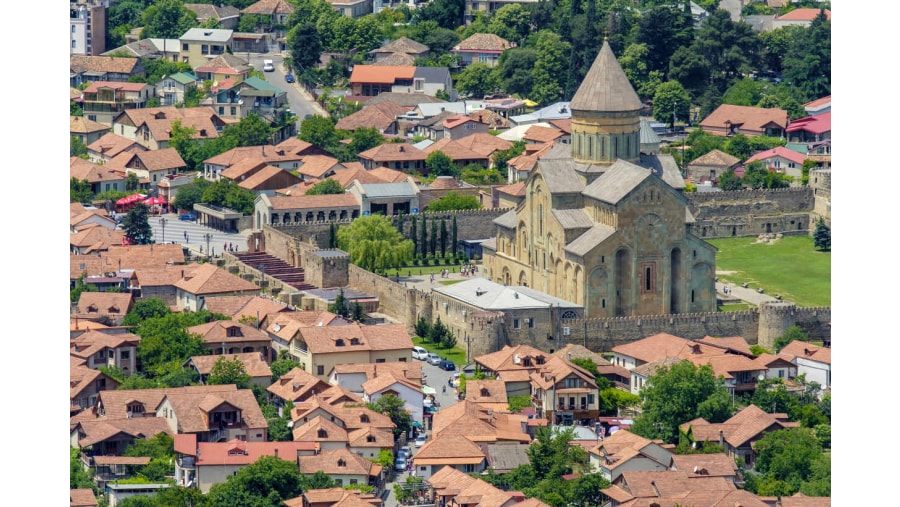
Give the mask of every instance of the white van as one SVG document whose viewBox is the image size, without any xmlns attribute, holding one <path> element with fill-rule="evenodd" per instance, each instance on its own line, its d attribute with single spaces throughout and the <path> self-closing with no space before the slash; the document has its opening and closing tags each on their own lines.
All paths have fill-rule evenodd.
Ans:
<svg viewBox="0 0 900 507">
<path fill-rule="evenodd" d="M 264 59 L 263 71 L 266 72 L 271 72 L 275 70 L 272 60 L 266 59 L 265 61 Z"/>
<path fill-rule="evenodd" d="M 426 360 L 428 356 L 428 351 L 422 347 L 414 346 L 412 349 L 412 358 L 419 360 Z"/>
</svg>

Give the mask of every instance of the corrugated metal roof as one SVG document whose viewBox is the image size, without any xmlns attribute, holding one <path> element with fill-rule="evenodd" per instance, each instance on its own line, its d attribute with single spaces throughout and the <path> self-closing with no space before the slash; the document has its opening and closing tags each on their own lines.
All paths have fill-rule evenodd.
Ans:
<svg viewBox="0 0 900 507">
<path fill-rule="evenodd" d="M 548 308 L 554 306 L 569 308 L 579 308 L 580 306 L 567 301 L 544 294 L 526 287 L 518 286 L 512 286 L 508 287 L 483 278 L 476 278 L 445 287 L 436 287 L 431 290 L 476 307 L 491 310 L 542 308 Z"/>
<path fill-rule="evenodd" d="M 399 183 L 379 183 L 361 184 L 362 189 L 367 198 L 396 197 L 414 197 L 416 193 L 415 189 L 407 182 Z"/>
<path fill-rule="evenodd" d="M 580 256 L 584 256 L 595 247 L 615 233 L 615 229 L 610 226 L 603 224 L 597 224 L 577 238 L 571 242 L 565 247 L 565 251 Z"/>
</svg>

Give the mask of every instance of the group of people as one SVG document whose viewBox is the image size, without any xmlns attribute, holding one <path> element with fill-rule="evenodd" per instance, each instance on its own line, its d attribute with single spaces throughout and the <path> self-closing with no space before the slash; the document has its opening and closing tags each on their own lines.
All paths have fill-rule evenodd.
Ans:
<svg viewBox="0 0 900 507">
<path fill-rule="evenodd" d="M 472 264 L 464 264 L 461 268 L 460 272 L 462 276 L 467 277 L 471 275 L 473 276 L 478 270 L 476 265 Z"/>
</svg>

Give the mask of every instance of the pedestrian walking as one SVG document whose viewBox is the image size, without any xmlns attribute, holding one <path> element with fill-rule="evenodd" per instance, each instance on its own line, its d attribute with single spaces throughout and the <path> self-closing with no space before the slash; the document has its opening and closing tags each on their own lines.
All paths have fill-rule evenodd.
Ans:
<svg viewBox="0 0 900 507">
<path fill-rule="evenodd" d="M 185 241 L 187 241 L 188 235 L 186 231 L 184 231 L 184 235 Z"/>
</svg>

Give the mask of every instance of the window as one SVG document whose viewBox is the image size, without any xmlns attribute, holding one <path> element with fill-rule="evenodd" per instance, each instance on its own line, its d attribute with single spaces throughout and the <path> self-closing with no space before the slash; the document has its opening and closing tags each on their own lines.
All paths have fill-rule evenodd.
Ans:
<svg viewBox="0 0 900 507">
<path fill-rule="evenodd" d="M 587 403 L 590 405 L 594 404 L 594 394 L 588 394 L 587 399 Z"/>
<path fill-rule="evenodd" d="M 475 473 L 476 471 L 475 465 L 473 464 L 466 464 L 465 467 L 465 472 L 468 473 Z"/>
<path fill-rule="evenodd" d="M 130 358 L 130 351 L 121 351 L 120 354 L 120 359 L 125 360 L 129 360 Z"/>
<path fill-rule="evenodd" d="M 514 319 L 513 322 L 513 327 L 514 329 L 518 329 L 520 328 L 519 319 Z"/>
<path fill-rule="evenodd" d="M 473 122 L 467 122 L 465 125 L 465 130 L 476 130 L 477 125 Z"/>
<path fill-rule="evenodd" d="M 317 375 L 324 375 L 324 366 L 322 365 L 317 365 Z"/>
<path fill-rule="evenodd" d="M 386 361 L 386 359 L 384 358 L 377 358 L 375 362 L 376 363 L 385 363 Z"/>
<path fill-rule="evenodd" d="M 182 49 L 184 51 L 188 51 L 189 49 L 189 45 L 186 43 L 184 43 Z"/>
<path fill-rule="evenodd" d="M 644 262 L 646 263 L 641 263 L 640 270 L 642 278 L 641 283 L 641 289 L 643 293 L 648 293 L 655 292 L 656 277 L 655 272 L 655 263 L 651 262 Z"/>
<path fill-rule="evenodd" d="M 349 482 L 350 485 L 354 485 L 357 484 L 357 479 L 350 479 Z"/>
<path fill-rule="evenodd" d="M 231 108 L 230 106 L 230 115 L 234 116 L 234 115 L 238 114 L 236 112 L 236 107 L 232 106 Z"/>
<path fill-rule="evenodd" d="M 342 487 L 343 485 L 343 479 L 334 479 L 335 482 L 337 486 Z"/>
<path fill-rule="evenodd" d="M 73 40 L 71 42 L 71 48 L 76 48 L 76 42 L 77 41 Z"/>
<path fill-rule="evenodd" d="M 528 318 L 530 319 L 526 319 L 527 325 L 528 323 L 528 328 L 534 328 L 534 319 L 532 318 Z"/>
<path fill-rule="evenodd" d="M 201 45 L 201 53 L 204 54 L 209 54 L 209 46 L 204 44 L 205 45 Z"/>
<path fill-rule="evenodd" d="M 780 378 L 784 378 L 785 374 L 784 370 L 783 369 L 779 369 L 778 372 L 778 377 Z"/>
</svg>

